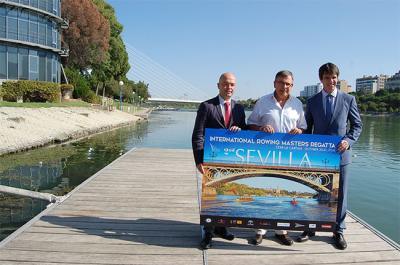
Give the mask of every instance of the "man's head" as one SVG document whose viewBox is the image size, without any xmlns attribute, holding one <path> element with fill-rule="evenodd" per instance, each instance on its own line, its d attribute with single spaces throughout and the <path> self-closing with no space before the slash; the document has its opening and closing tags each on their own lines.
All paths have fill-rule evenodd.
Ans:
<svg viewBox="0 0 400 265">
<path fill-rule="evenodd" d="M 232 96 L 234 92 L 236 85 L 236 78 L 234 74 L 229 72 L 225 73 L 224 73 L 220 76 L 219 81 L 217 85 L 219 90 L 219 95 L 225 100 L 229 100 Z"/>
<path fill-rule="evenodd" d="M 339 75 L 339 70 L 337 66 L 335 64 L 331 63 L 326 63 L 319 68 L 319 78 L 322 84 L 323 84 L 323 88 L 327 93 L 331 93 L 335 90 Z"/>
<path fill-rule="evenodd" d="M 292 72 L 291 72 L 287 70 L 282 70 L 277 73 L 274 80 L 275 94 L 276 98 L 282 100 L 282 99 L 286 99 L 289 97 L 291 90 L 293 86 L 293 82 L 294 80 Z"/>
</svg>

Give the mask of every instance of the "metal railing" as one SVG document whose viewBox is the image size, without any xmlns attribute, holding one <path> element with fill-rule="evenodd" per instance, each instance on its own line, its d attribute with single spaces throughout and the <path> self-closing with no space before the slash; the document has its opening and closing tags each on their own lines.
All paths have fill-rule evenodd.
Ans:
<svg viewBox="0 0 400 265">
<path fill-rule="evenodd" d="M 28 190 L 17 188 L 12 187 L 8 186 L 0 185 L 0 193 L 4 193 L 14 195 L 36 199 L 44 200 L 53 203 L 57 202 L 62 200 L 63 196 L 58 196 L 48 193 L 44 193 Z"/>
</svg>

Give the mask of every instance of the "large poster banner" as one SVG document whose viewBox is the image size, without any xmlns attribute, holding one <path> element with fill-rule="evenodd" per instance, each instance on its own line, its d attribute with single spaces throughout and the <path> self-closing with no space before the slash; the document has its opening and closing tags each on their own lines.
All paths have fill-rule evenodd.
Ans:
<svg viewBox="0 0 400 265">
<path fill-rule="evenodd" d="M 335 231 L 339 185 L 340 154 L 336 150 L 341 138 L 335 136 L 302 134 L 298 135 L 278 133 L 271 134 L 255 131 L 232 132 L 221 129 L 206 129 L 204 148 L 204 173 L 202 179 L 202 194 L 200 220 L 202 225 L 215 225 L 270 229 L 324 231 Z"/>
</svg>

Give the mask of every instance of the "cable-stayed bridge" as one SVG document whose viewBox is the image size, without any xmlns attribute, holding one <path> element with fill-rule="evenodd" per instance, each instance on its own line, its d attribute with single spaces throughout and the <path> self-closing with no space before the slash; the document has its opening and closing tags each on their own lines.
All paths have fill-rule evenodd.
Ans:
<svg viewBox="0 0 400 265">
<path fill-rule="evenodd" d="M 127 75 L 128 78 L 136 82 L 142 81 L 148 84 L 149 92 L 151 96 L 147 101 L 154 102 L 164 102 L 187 103 L 199 103 L 211 97 L 205 92 L 189 83 L 170 71 L 169 70 L 129 44 L 125 42 L 126 49 L 129 56 L 129 61 L 131 68 Z"/>
</svg>

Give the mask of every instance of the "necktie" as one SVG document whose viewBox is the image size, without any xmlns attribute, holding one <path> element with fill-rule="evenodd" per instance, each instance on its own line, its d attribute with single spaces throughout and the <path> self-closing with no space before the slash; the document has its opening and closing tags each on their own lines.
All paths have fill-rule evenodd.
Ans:
<svg viewBox="0 0 400 265">
<path fill-rule="evenodd" d="M 328 121 L 330 121 L 332 117 L 333 111 L 333 96 L 329 94 L 329 95 L 326 96 L 326 117 Z"/>
<path fill-rule="evenodd" d="M 225 127 L 228 128 L 229 128 L 230 120 L 231 113 L 230 108 L 230 102 L 225 102 L 224 105 L 225 111 L 224 115 L 225 119 Z"/>
</svg>

